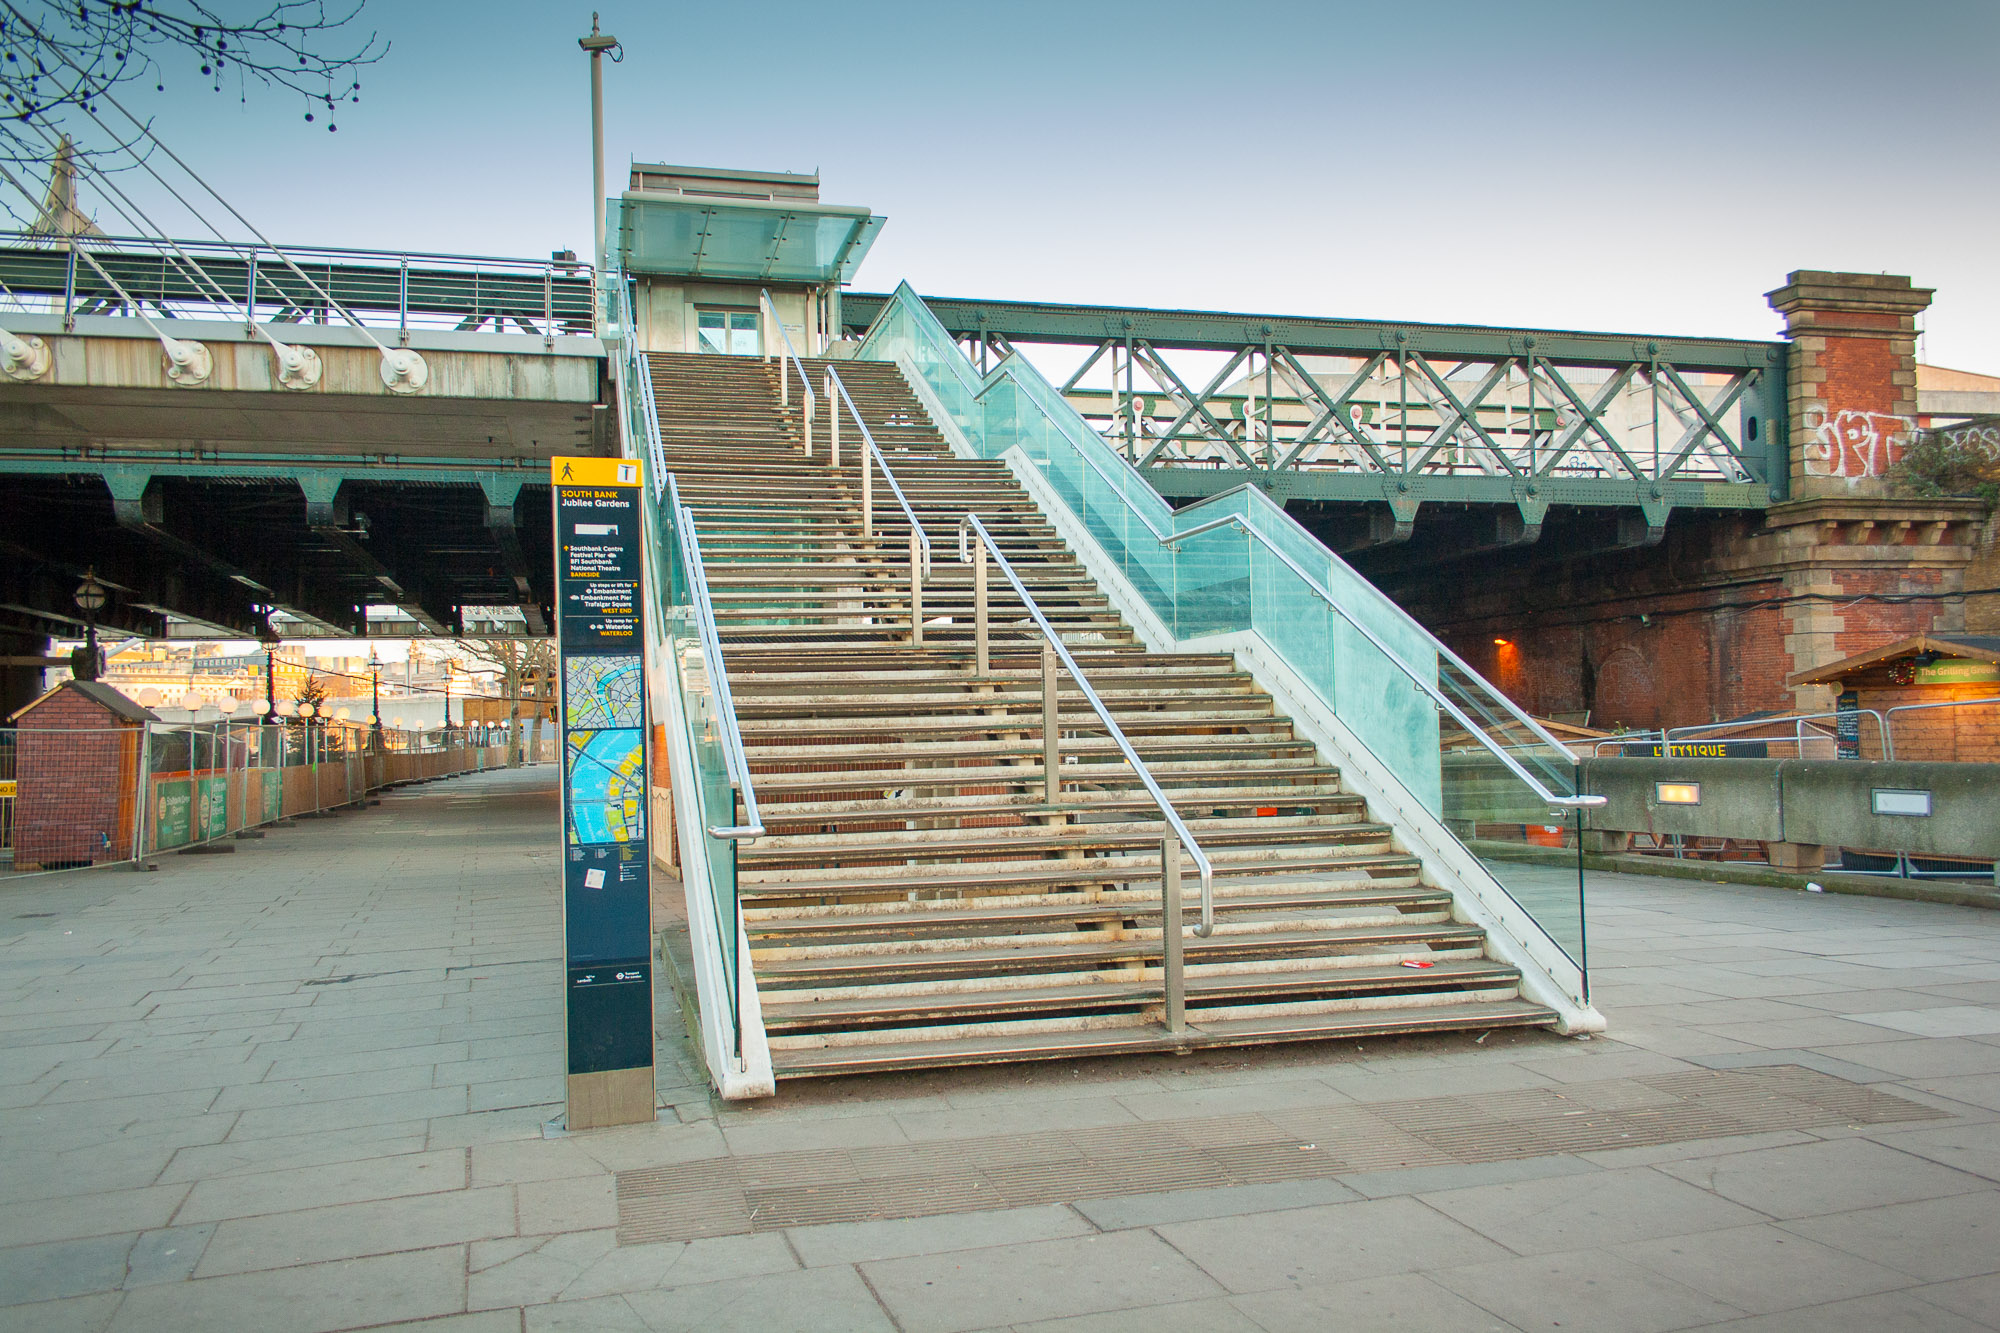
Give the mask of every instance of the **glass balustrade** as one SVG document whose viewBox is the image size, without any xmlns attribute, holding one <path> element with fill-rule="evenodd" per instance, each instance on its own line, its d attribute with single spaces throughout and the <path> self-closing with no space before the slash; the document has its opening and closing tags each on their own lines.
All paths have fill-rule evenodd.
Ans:
<svg viewBox="0 0 2000 1333">
<path fill-rule="evenodd" d="M 1488 869 L 1504 891 L 1575 967 L 1575 976 L 1557 980 L 1587 1002 L 1585 929 L 1576 760 L 1563 746 L 1256 488 L 1245 486 L 1176 511 L 1066 401 L 1059 390 L 1016 354 L 982 377 L 907 284 L 888 303 L 857 355 L 910 365 L 976 454 L 994 459 L 1018 448 L 1073 518 L 1185 648 L 1200 649 L 1203 638 L 1249 632 L 1276 656 L 1347 732 Z"/>
</svg>

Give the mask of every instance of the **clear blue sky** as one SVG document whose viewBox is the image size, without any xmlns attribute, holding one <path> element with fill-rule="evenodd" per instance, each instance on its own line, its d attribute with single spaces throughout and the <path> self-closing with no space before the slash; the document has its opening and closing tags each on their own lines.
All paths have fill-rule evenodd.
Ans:
<svg viewBox="0 0 2000 1333">
<path fill-rule="evenodd" d="M 909 3 L 667 5 L 600 0 L 604 27 L 626 43 L 625 62 L 607 67 L 607 153 L 613 182 L 636 160 L 822 171 L 825 199 L 871 206 L 890 219 L 857 284 L 961 295 L 1762 337 L 1778 327 L 1761 294 L 1802 266 L 1905 273 L 1938 290 L 1923 349 L 1933 363 L 2000 374 L 2000 5 L 1988 0 L 1731 0 L 1383 4 Z M 371 0 L 364 18 L 395 44 L 329 136 L 287 97 L 219 98 L 185 77 L 157 100 L 160 130 L 279 240 L 532 255 L 589 245 L 587 63 L 574 41 L 589 28 L 590 7 L 519 0 Z"/>
</svg>

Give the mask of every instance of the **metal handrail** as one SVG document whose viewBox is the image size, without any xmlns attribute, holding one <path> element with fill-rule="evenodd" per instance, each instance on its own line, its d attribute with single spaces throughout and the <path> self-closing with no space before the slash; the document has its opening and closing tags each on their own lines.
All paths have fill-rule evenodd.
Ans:
<svg viewBox="0 0 2000 1333">
<path fill-rule="evenodd" d="M 1889 708 L 1882 714 L 1885 755 L 1886 760 L 1894 761 L 1893 724 L 1888 719 L 1898 712 L 1912 711 L 1994 704 L 2000 704 L 2000 697 L 1982 699 L 1945 701 L 1926 703 L 1899 705 Z"/>
<path fill-rule="evenodd" d="M 664 448 L 659 429 L 657 405 L 652 380 L 649 354 L 638 349 L 629 286 L 622 276 L 619 281 L 620 311 L 627 363 L 635 379 L 640 411 L 642 433 L 655 477 L 656 499 L 666 477 Z"/>
<path fill-rule="evenodd" d="M 1363 635 L 1370 643 L 1547 802 L 1557 806 L 1594 807 L 1606 804 L 1606 798 L 1580 795 L 1558 797 L 1468 719 L 1463 712 L 1340 603 L 1322 584 L 1241 515 L 1231 514 L 1170 534 L 1164 533 L 1138 506 L 1128 506 L 1165 549 L 1177 551 L 1179 543 L 1223 526 L 1236 525 L 1294 572 L 1328 607 Z M 1502 710 L 1548 746 L 1567 755 L 1569 751 L 1526 712 L 1497 691 L 1493 693 Z M 1069 437 L 1080 459 L 1122 498 L 1124 492 L 1091 455 L 1082 442 Z M 1479 674 L 1436 638 L 1423 631 L 1439 655 L 1476 680 Z M 1030 395 L 1028 401 L 1053 426 L 1062 431 L 1062 424 Z"/>
<path fill-rule="evenodd" d="M 932 543 L 873 438 L 872 434 L 856 408 L 838 373 L 829 365 L 826 372 L 838 401 L 843 404 L 862 434 L 864 454 L 864 474 L 870 459 L 880 468 L 908 521 L 920 547 L 922 574 L 928 580 L 932 563 Z"/>
<path fill-rule="evenodd" d="M 691 509 L 680 503 L 676 479 L 667 475 L 668 502 L 677 520 L 674 527 L 690 577 L 690 596 L 705 665 L 715 689 L 718 713 L 718 729 L 731 784 L 743 799 L 745 822 L 734 826 L 707 826 L 708 835 L 724 840 L 747 840 L 765 834 L 741 738 L 740 730 L 712 608 L 712 603 Z"/>
<path fill-rule="evenodd" d="M 811 452 L 811 421 L 816 408 L 817 398 L 807 375 L 767 289 L 760 289 L 760 308 L 762 314 L 767 314 L 778 333 L 782 348 L 778 353 L 780 364 L 781 407 L 789 408 L 789 379 L 785 373 L 785 362 L 787 357 L 800 378 L 805 396 L 805 425 L 807 454 Z M 765 343 L 763 359 L 768 362 L 772 354 L 769 345 Z"/>
<path fill-rule="evenodd" d="M 1085 676 L 1052 625 L 1023 584 L 1015 570 L 977 515 L 968 512 L 961 518 L 958 531 L 960 563 L 971 563 L 975 557 L 966 540 L 968 532 L 975 532 L 1061 662 L 1163 814 L 1164 819 L 1195 862 L 1200 874 L 1202 920 L 1194 932 L 1206 939 L 1214 930 L 1213 866 L 1194 837 Z"/>
<path fill-rule="evenodd" d="M 1893 758 L 1893 746 L 1890 728 L 1883 713 L 1870 707 L 1803 714 L 1791 714 L 1661 729 L 1603 738 L 1595 742 L 1594 753 L 1601 755 L 1604 745 L 1649 744 L 1655 739 L 1664 747 L 1672 744 L 1675 735 L 1684 736 L 1699 732 L 1763 727 L 1853 715 L 1857 717 L 1864 714 L 1876 717 L 1878 733 L 1884 740 L 1885 758 Z M 1785 737 L 1743 737 L 1749 740 L 1785 740 Z"/>
<path fill-rule="evenodd" d="M 199 279 L 182 265 L 160 271 L 176 290 L 141 293 L 140 300 L 216 308 L 226 315 L 243 313 L 242 306 L 258 304 L 258 291 L 295 286 L 301 275 L 282 271 L 292 263 L 306 266 L 344 294 L 334 304 L 349 319 L 356 308 L 391 313 L 405 331 L 412 313 L 443 314 L 457 320 L 467 313 L 463 300 L 427 301 L 420 289 L 412 302 L 411 268 L 416 265 L 418 283 L 441 278 L 469 287 L 476 308 L 482 292 L 524 299 L 525 305 L 494 305 L 487 313 L 493 318 L 540 317 L 547 339 L 575 331 L 579 303 L 601 275 L 587 262 L 395 250 L 271 244 L 260 239 L 239 242 L 120 235 L 89 237 L 90 244 L 107 263 L 181 259 L 201 266 Z M 73 249 L 70 239 L 0 231 L 0 267 L 50 261 Z M 45 280 L 14 283 L 22 292 L 63 299 L 65 316 L 75 314 L 73 280 L 58 281 L 53 271 Z M 231 291 L 220 300 L 209 288 L 235 275 L 248 279 L 243 292 Z M 597 312 L 592 308 L 589 332 L 597 332 Z"/>
</svg>

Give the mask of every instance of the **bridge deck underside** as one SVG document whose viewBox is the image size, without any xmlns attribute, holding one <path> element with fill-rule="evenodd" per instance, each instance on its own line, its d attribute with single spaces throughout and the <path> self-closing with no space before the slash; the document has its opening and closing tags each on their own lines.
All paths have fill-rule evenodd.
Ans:
<svg viewBox="0 0 2000 1333">
<path fill-rule="evenodd" d="M 333 504 L 312 504 L 297 481 L 287 477 L 151 476 L 135 499 L 118 500 L 102 475 L 10 475 L 0 490 L 0 630 L 63 637 L 80 635 L 83 620 L 71 597 L 80 570 L 91 569 L 112 589 L 112 603 L 98 618 L 105 628 L 158 636 L 168 615 L 248 637 L 263 633 L 265 608 L 274 608 L 323 633 L 365 633 L 365 607 L 398 604 L 429 632 L 453 632 L 468 607 L 523 606 L 532 628 L 545 623 L 552 567 L 545 483 L 517 484 L 508 504 L 492 506 L 482 485 L 390 478 L 339 482 Z"/>
</svg>

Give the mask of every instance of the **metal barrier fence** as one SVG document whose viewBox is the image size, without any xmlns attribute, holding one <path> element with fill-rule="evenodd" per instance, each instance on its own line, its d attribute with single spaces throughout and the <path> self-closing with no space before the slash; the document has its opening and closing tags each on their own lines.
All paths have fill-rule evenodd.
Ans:
<svg viewBox="0 0 2000 1333">
<path fill-rule="evenodd" d="M 98 728 L 17 728 L 0 731 L 0 875 L 132 862 L 158 852 L 198 848 L 277 821 L 353 805 L 379 789 L 507 765 L 507 728 L 503 725 L 424 731 L 380 730 L 358 725 L 270 725 L 249 720 L 202 723 L 151 723 Z M 554 758 L 547 745 L 530 762 Z"/>
<path fill-rule="evenodd" d="M 67 330 L 78 315 L 123 315 L 294 324 L 343 322 L 326 297 L 375 330 L 405 335 L 412 329 L 510 332 L 554 338 L 596 334 L 592 267 L 571 258 L 540 260 L 316 247 L 282 247 L 282 254 L 261 245 L 108 236 L 81 241 L 104 274 L 69 245 L 19 233 L 0 233 L 0 282 L 16 310 L 62 315 Z"/>
</svg>

